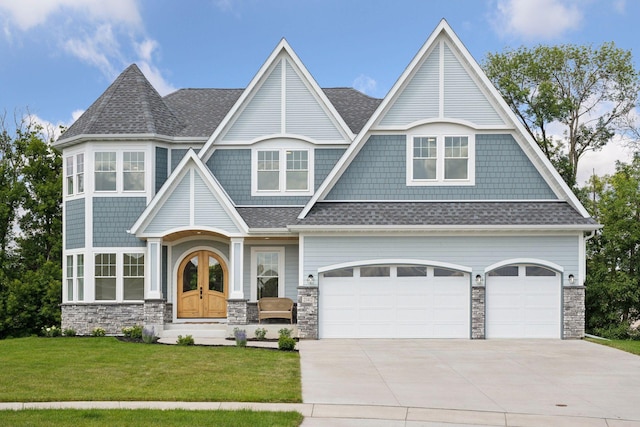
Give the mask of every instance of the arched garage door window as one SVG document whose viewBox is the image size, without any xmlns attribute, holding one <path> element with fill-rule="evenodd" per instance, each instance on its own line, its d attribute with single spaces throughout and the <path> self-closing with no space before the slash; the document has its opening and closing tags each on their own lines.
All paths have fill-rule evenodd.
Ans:
<svg viewBox="0 0 640 427">
<path fill-rule="evenodd" d="M 319 322 L 321 338 L 470 338 L 470 273 L 446 268 L 423 265 L 399 264 L 377 264 L 339 268 L 321 273 L 319 284 Z"/>
<path fill-rule="evenodd" d="M 526 265 L 509 265 L 497 268 L 488 272 L 486 284 L 486 338 L 561 338 L 561 297 L 560 274 L 546 266 Z"/>
</svg>

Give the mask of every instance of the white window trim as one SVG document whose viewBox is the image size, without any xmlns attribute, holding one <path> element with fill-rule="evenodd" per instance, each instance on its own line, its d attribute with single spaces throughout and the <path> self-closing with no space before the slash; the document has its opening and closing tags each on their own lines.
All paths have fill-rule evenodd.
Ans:
<svg viewBox="0 0 640 427">
<path fill-rule="evenodd" d="M 64 194 L 66 198 L 83 195 L 86 190 L 86 157 L 84 152 L 75 152 L 69 154 L 64 157 L 64 162 L 63 166 L 64 170 Z M 83 155 L 83 173 L 78 173 L 78 157 Z M 67 180 L 70 176 L 72 178 L 73 192 L 69 192 Z M 84 178 L 82 191 L 79 191 L 79 175 L 83 175 Z M 71 158 L 71 166 L 73 170 L 72 173 L 69 173 L 68 162 Z"/>
<path fill-rule="evenodd" d="M 91 154 L 91 175 L 92 189 L 94 194 L 102 195 L 111 194 L 147 194 L 151 185 L 150 163 L 151 159 L 149 151 L 145 148 L 135 149 L 134 148 L 123 150 L 104 147 L 96 147 Z M 116 157 L 116 186 L 115 190 L 96 190 L 95 185 L 96 165 L 95 158 L 97 153 L 115 153 Z M 144 172 L 144 188 L 141 190 L 124 190 L 124 152 L 129 153 L 144 153 L 144 170 L 139 172 Z M 85 181 L 84 185 L 86 190 L 87 182 L 86 178 L 87 172 L 87 159 L 85 155 L 85 163 L 84 167 Z"/>
<path fill-rule="evenodd" d="M 78 280 L 81 276 L 78 276 L 78 256 L 85 256 L 84 252 L 67 252 L 63 259 L 64 282 L 63 297 L 63 302 L 86 302 L 86 256 L 83 260 L 83 276 L 81 277 L 83 280 L 83 299 L 78 299 L 79 291 L 79 287 Z M 72 283 L 71 283 L 73 294 L 73 299 L 68 299 L 68 279 L 71 279 Z M 68 257 L 71 257 L 72 265 L 72 275 L 68 277 Z"/>
<path fill-rule="evenodd" d="M 108 304 L 115 303 L 139 303 L 144 302 L 144 299 L 138 300 L 124 300 L 124 253 L 128 254 L 139 253 L 144 255 L 145 282 L 142 288 L 146 290 L 148 275 L 146 274 L 149 262 L 146 249 L 132 247 L 130 248 L 97 248 L 90 253 L 91 261 L 91 284 L 87 284 L 87 267 L 88 269 L 87 257 L 85 256 L 84 276 L 85 288 L 85 301 L 88 301 L 86 289 L 90 285 L 93 298 L 93 302 L 104 303 Z M 99 300 L 95 298 L 95 257 L 99 254 L 112 254 L 116 253 L 116 296 L 114 300 Z"/>
<path fill-rule="evenodd" d="M 252 149 L 252 158 L 251 163 L 252 179 L 251 196 L 309 196 L 313 195 L 314 187 L 314 150 L 309 148 L 270 148 L 263 147 Z M 286 155 L 287 151 L 307 151 L 308 167 L 307 186 L 307 190 L 286 190 L 286 171 L 287 162 Z M 265 151 L 279 151 L 279 190 L 258 190 L 258 152 Z"/>
<path fill-rule="evenodd" d="M 278 297 L 285 297 L 285 247 L 251 247 L 251 276 L 250 301 L 255 302 L 257 301 L 257 253 L 274 252 L 278 253 Z"/>
<path fill-rule="evenodd" d="M 471 186 L 475 185 L 475 134 L 471 133 L 467 134 L 456 132 L 444 132 L 440 131 L 432 132 L 428 132 L 412 133 L 407 135 L 406 150 L 406 167 L 406 186 Z M 445 163 L 445 137 L 466 137 L 468 140 L 468 179 L 444 179 Z M 436 179 L 413 179 L 413 155 L 414 139 L 419 137 L 436 138 L 437 147 L 436 168 Z"/>
</svg>

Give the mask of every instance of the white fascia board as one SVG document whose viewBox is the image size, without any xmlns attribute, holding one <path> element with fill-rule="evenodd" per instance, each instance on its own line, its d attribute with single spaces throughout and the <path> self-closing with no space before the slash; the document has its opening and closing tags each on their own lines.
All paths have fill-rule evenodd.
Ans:
<svg viewBox="0 0 640 427">
<path fill-rule="evenodd" d="M 175 137 L 152 133 L 147 134 L 81 134 L 68 139 L 60 140 L 53 143 L 53 147 L 58 149 L 65 148 L 85 142 L 110 142 L 133 141 L 142 141 L 147 142 L 152 141 L 157 142 L 193 144 L 194 143 L 205 143 L 207 139 L 204 137 Z"/>
<path fill-rule="evenodd" d="M 360 150 L 366 139 L 372 126 L 380 117 L 383 111 L 385 111 L 407 80 L 415 70 L 418 64 L 439 35 L 443 31 L 449 28 L 445 20 L 443 19 L 429 37 L 407 67 L 361 130 L 351 145 L 337 163 L 301 212 L 298 218 L 303 219 L 317 201 L 323 199 L 328 193 Z"/>
<path fill-rule="evenodd" d="M 311 74 L 294 51 L 287 42 L 283 38 L 284 48 L 288 54 L 292 62 L 295 69 L 304 76 L 303 82 L 311 86 L 311 89 L 319 99 L 324 108 L 334 119 L 338 125 L 345 140 L 352 141 L 355 137 L 355 136 L 339 113 L 337 111 L 324 92 L 319 86 Z"/>
<path fill-rule="evenodd" d="M 500 113 L 507 116 L 510 121 L 535 155 L 540 163 L 532 161 L 533 165 L 543 177 L 558 196 L 568 201 L 583 217 L 588 218 L 589 214 L 556 170 L 537 144 L 511 109 L 497 89 L 489 79 L 462 42 L 445 21 L 446 27 L 445 31 L 452 41 L 455 47 L 475 73 L 475 77 L 479 79 L 492 96 L 494 102 L 498 103 Z M 526 150 L 524 150 L 528 157 L 532 160 Z M 542 166 L 545 170 L 540 170 Z"/>
<path fill-rule="evenodd" d="M 321 101 L 325 109 L 329 111 L 338 125 L 347 140 L 352 142 L 355 137 L 340 115 L 321 89 L 285 39 L 283 38 L 272 52 L 231 109 L 199 152 L 199 157 L 205 161 L 209 158 L 212 153 L 212 147 L 216 141 L 250 100 L 268 72 L 281 58 L 283 54 L 290 59 L 292 63 L 303 76 L 307 84 L 311 85 L 312 90 Z"/>
<path fill-rule="evenodd" d="M 228 195 L 208 170 L 205 164 L 201 161 L 193 150 L 189 150 L 174 170 L 160 190 L 156 195 L 131 228 L 129 232 L 139 237 L 143 237 L 142 233 L 138 236 L 137 232 L 148 224 L 155 215 L 158 209 L 161 207 L 180 181 L 188 171 L 188 162 L 193 160 L 193 162 L 211 191 L 218 196 L 218 198 L 226 212 L 230 215 L 237 227 L 245 233 L 248 233 L 248 227 L 233 206 L 233 203 Z M 162 237 L 160 236 L 149 236 L 145 235 L 144 237 Z"/>
<path fill-rule="evenodd" d="M 363 128 L 347 151 L 339 161 L 301 212 L 298 218 L 304 219 L 314 204 L 325 197 L 361 148 L 370 132 L 372 125 L 376 122 L 408 80 L 431 46 L 442 33 L 448 36 L 454 46 L 474 72 L 476 78 L 480 80 L 499 107 L 498 112 L 508 118 L 528 146 L 529 150 L 524 150 L 527 156 L 558 197 L 569 202 L 584 218 L 591 217 L 587 211 L 551 164 L 538 145 L 528 133 L 514 113 L 464 45 L 444 19 L 443 19 L 431 34 L 377 109 Z M 530 157 L 534 155 L 535 160 Z M 520 143 L 516 136 L 516 141 Z"/>
<path fill-rule="evenodd" d="M 345 225 L 329 226 L 293 225 L 288 227 L 290 231 L 305 232 L 339 232 L 343 231 L 366 232 L 409 232 L 432 231 L 451 231 L 455 232 L 496 231 L 506 230 L 511 231 L 590 231 L 602 228 L 601 224 L 595 224 L 591 225 L 533 225 L 529 226 L 523 225 L 480 225 L 476 226 L 462 225 L 458 226 L 444 225 L 395 226 L 391 225 L 386 226 L 364 225 Z"/>
<path fill-rule="evenodd" d="M 181 178 L 186 174 L 185 165 L 195 154 L 193 150 L 189 150 L 187 153 L 169 176 L 164 184 L 132 226 L 129 232 L 137 236 L 137 232 L 151 220 L 155 215 L 158 206 L 164 203 L 174 189 Z"/>
</svg>

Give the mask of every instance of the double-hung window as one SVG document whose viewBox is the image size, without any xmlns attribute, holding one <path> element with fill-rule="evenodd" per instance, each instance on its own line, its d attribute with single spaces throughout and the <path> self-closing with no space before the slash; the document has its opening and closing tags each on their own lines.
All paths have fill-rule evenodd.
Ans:
<svg viewBox="0 0 640 427">
<path fill-rule="evenodd" d="M 275 150 L 269 150 L 267 151 L 258 151 L 257 154 L 258 158 L 257 173 L 257 187 L 258 191 L 280 191 L 279 178 L 280 173 L 279 170 L 279 151 Z"/>
<path fill-rule="evenodd" d="M 95 300 L 116 300 L 116 253 L 101 253 L 95 255 Z"/>
<path fill-rule="evenodd" d="M 284 297 L 284 263 L 285 253 L 284 248 L 271 248 L 252 248 L 251 255 L 252 282 L 251 295 L 252 300 L 257 300 L 264 297 Z"/>
<path fill-rule="evenodd" d="M 83 152 L 78 154 L 66 157 L 65 162 L 65 172 L 66 194 L 68 196 L 84 193 L 84 156 Z"/>
<path fill-rule="evenodd" d="M 475 185 L 475 164 L 474 160 L 475 144 L 473 137 L 468 135 L 457 135 L 438 134 L 434 135 L 409 135 L 407 143 L 407 185 L 411 186 L 446 185 Z"/>
<path fill-rule="evenodd" d="M 144 152 L 123 152 L 123 191 L 144 191 L 145 171 L 145 165 Z"/>
<path fill-rule="evenodd" d="M 312 192 L 312 165 L 310 150 L 304 149 L 266 149 L 254 151 L 254 158 L 253 195 L 306 195 Z"/>
<path fill-rule="evenodd" d="M 94 159 L 94 171 L 95 191 L 113 192 L 117 191 L 132 192 L 139 192 L 145 190 L 145 153 L 140 151 L 133 151 L 129 152 L 96 152 Z"/>
<path fill-rule="evenodd" d="M 84 254 L 78 254 L 76 255 L 67 255 L 66 258 L 65 284 L 66 288 L 66 297 L 67 301 L 82 301 L 84 298 Z M 74 267 L 74 259 L 75 261 L 75 270 Z"/>
<path fill-rule="evenodd" d="M 116 191 L 117 176 L 116 165 L 116 152 L 95 152 L 95 159 L 94 167 L 95 175 L 95 191 Z"/>
<path fill-rule="evenodd" d="M 144 253 L 124 253 L 123 258 L 123 300 L 144 300 Z"/>
</svg>

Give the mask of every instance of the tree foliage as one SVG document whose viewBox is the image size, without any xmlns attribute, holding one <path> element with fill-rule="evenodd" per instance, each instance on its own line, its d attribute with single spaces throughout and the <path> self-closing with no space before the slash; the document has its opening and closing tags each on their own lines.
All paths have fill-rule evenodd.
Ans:
<svg viewBox="0 0 640 427">
<path fill-rule="evenodd" d="M 587 329 L 591 332 L 616 338 L 623 337 L 628 333 L 631 323 L 640 319 L 640 155 L 630 164 L 617 163 L 615 174 L 603 178 L 593 177 L 590 184 L 589 199 L 584 201 L 593 216 L 604 226 L 588 243 L 588 268 L 586 286 Z"/>
<path fill-rule="evenodd" d="M 633 64 L 631 52 L 618 48 L 611 42 L 598 47 L 569 45 L 551 46 L 540 45 L 533 48 L 522 47 L 516 50 L 509 49 L 501 53 L 489 53 L 482 65 L 486 73 L 525 127 L 570 186 L 575 186 L 578 163 L 585 152 L 600 149 L 608 143 L 616 132 L 623 132 L 628 129 L 631 112 L 636 103 L 640 86 L 639 75 Z M 564 129 L 564 136 L 558 137 L 553 135 L 553 125 L 559 123 Z"/>
<path fill-rule="evenodd" d="M 60 323 L 62 226 L 61 203 L 61 185 L 62 161 L 59 153 L 51 147 L 52 140 L 44 135 L 42 127 L 26 119 L 19 119 L 14 132 L 9 132 L 3 117 L 0 121 L 0 208 L 0 337 L 28 335 L 39 331 L 44 326 Z"/>
</svg>

